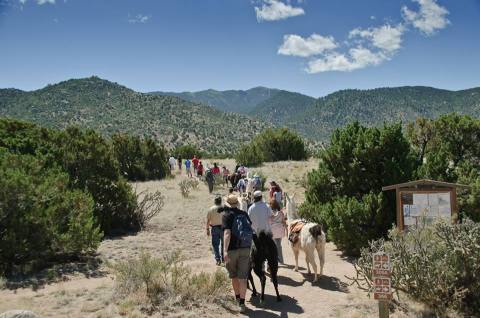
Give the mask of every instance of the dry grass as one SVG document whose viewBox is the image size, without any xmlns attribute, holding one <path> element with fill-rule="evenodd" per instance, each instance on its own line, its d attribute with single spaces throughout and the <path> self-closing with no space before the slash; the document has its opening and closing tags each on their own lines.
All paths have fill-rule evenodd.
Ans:
<svg viewBox="0 0 480 318">
<path fill-rule="evenodd" d="M 190 267 L 184 265 L 178 252 L 159 258 L 152 257 L 149 253 L 142 251 L 139 257 L 117 262 L 110 265 L 115 275 L 115 289 L 118 297 L 122 300 L 119 304 L 119 315 L 125 315 L 135 309 L 141 308 L 146 312 L 163 311 L 174 311 L 179 308 L 187 309 L 198 308 L 211 303 L 222 305 L 231 301 L 230 283 L 225 273 L 219 269 L 213 273 L 193 273 Z"/>
</svg>

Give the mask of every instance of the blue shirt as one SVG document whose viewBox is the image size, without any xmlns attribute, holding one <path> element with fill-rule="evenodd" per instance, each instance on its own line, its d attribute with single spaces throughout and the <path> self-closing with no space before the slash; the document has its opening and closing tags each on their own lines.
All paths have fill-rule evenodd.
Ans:
<svg viewBox="0 0 480 318">
<path fill-rule="evenodd" d="M 190 168 L 191 164 L 190 160 L 187 159 L 185 162 L 185 166 L 187 169 Z"/>
</svg>

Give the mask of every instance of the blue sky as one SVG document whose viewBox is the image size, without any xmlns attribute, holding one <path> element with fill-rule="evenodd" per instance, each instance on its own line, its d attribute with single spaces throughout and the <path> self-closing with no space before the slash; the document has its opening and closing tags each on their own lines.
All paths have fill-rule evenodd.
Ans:
<svg viewBox="0 0 480 318">
<path fill-rule="evenodd" d="M 341 89 L 412 85 L 422 85 L 450 89 L 460 89 L 480 86 L 480 0 L 237 0 L 0 0 L 0 87 L 13 87 L 30 90 L 71 78 L 77 78 L 95 75 L 143 92 L 158 90 L 183 91 L 207 89 L 247 89 L 259 85 L 296 91 L 317 97 Z"/>
</svg>

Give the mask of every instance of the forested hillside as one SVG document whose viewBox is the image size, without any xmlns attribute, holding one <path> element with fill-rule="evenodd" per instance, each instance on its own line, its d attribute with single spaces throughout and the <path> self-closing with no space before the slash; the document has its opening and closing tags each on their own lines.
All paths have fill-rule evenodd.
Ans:
<svg viewBox="0 0 480 318">
<path fill-rule="evenodd" d="M 208 105 L 223 111 L 231 112 L 235 112 L 243 114 L 248 114 L 260 103 L 266 100 L 279 91 L 279 90 L 262 87 L 256 87 L 248 90 L 232 90 L 220 91 L 211 89 L 197 92 L 183 92 L 179 93 L 171 92 L 154 92 L 151 94 L 171 96 L 175 96 L 189 101 L 201 103 Z"/>
<path fill-rule="evenodd" d="M 164 143 L 168 146 L 174 146 L 186 143 L 197 145 L 200 149 L 213 153 L 231 153 L 239 144 L 250 140 L 257 133 L 269 125 L 238 114 L 226 113 L 204 105 L 190 102 L 171 96 L 161 96 L 139 93 L 117 84 L 95 77 L 70 80 L 46 87 L 37 91 L 28 92 L 12 89 L 0 89 L 0 116 L 4 116 L 32 121 L 48 127 L 63 128 L 71 124 L 95 129 L 107 135 L 122 132 L 151 137 Z M 231 129 L 239 126 L 251 129 Z"/>
<path fill-rule="evenodd" d="M 302 113 L 298 113 L 283 124 L 294 129 L 304 135 L 317 140 L 327 140 L 333 130 L 355 120 L 368 126 L 377 126 L 387 122 L 395 122 L 400 120 L 404 123 L 412 122 L 418 117 L 436 118 L 441 115 L 453 112 L 470 115 L 477 117 L 480 115 L 480 87 L 467 90 L 455 91 L 444 90 L 427 87 L 399 87 L 397 88 L 381 88 L 369 90 L 343 90 L 318 99 L 315 104 L 308 108 Z"/>
<path fill-rule="evenodd" d="M 294 117 L 299 113 L 303 113 L 316 102 L 315 98 L 297 93 L 281 90 L 268 99 L 261 102 L 250 112 L 250 115 L 256 118 L 278 125 L 285 125 Z"/>
</svg>

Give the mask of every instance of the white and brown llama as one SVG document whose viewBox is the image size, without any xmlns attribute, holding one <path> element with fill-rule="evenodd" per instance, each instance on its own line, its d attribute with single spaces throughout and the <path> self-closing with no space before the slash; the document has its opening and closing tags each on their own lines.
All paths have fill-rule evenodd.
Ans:
<svg viewBox="0 0 480 318">
<path fill-rule="evenodd" d="M 307 266 L 308 274 L 311 274 L 310 265 L 312 265 L 314 276 L 313 282 L 316 282 L 318 278 L 317 271 L 317 267 L 315 259 L 315 250 L 316 250 L 319 258 L 320 272 L 321 277 L 323 274 L 323 269 L 325 261 L 325 251 L 326 237 L 320 224 L 302 221 L 298 215 L 294 197 L 296 196 L 289 197 L 287 193 L 285 193 L 286 200 L 287 222 L 290 236 L 291 226 L 292 225 L 299 222 L 305 223 L 299 233 L 299 238 L 295 243 L 289 242 L 293 251 L 295 259 L 295 271 L 298 271 L 298 258 L 300 250 L 304 251 Z"/>
</svg>

